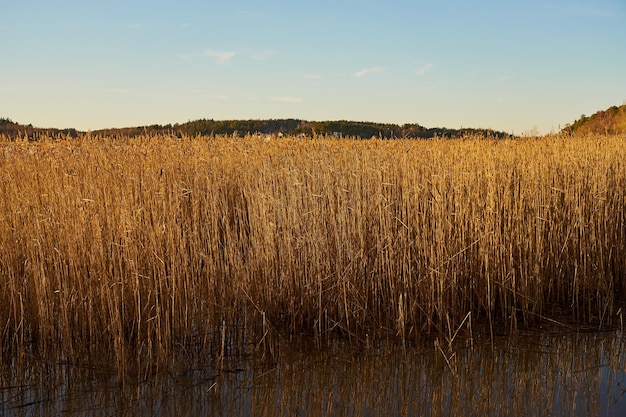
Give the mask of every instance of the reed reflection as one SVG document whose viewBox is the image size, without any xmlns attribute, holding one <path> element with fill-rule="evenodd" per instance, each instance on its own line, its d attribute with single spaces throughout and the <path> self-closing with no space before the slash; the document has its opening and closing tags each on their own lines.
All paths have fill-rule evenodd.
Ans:
<svg viewBox="0 0 626 417">
<path fill-rule="evenodd" d="M 135 378 L 120 379 L 114 366 L 93 362 L 79 364 L 59 361 L 35 366 L 5 366 L 0 377 L 0 415 L 145 415 L 312 416 L 405 416 L 424 415 L 539 416 L 568 415 L 602 416 L 619 415 L 626 411 L 623 342 L 619 332 L 558 335 L 521 335 L 488 341 L 475 340 L 473 345 L 437 346 L 438 341 L 402 350 L 395 347 L 383 346 L 357 349 L 347 344 L 336 343 L 322 349 L 300 342 L 281 342 L 275 346 L 275 356 L 261 353 L 247 357 L 229 357 L 201 362 L 180 363 L 154 375 L 137 374 Z"/>
</svg>

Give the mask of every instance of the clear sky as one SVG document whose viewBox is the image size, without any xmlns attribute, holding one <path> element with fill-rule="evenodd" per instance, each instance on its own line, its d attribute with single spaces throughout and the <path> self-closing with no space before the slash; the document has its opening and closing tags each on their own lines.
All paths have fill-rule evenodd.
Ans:
<svg viewBox="0 0 626 417">
<path fill-rule="evenodd" d="M 30 1 L 0 0 L 0 116 L 40 127 L 74 127 L 82 130 L 155 124 L 180 123 L 201 118 L 230 119 L 299 118 L 309 120 L 348 120 L 397 123 L 418 123 L 427 127 L 476 127 L 523 133 L 535 129 L 545 134 L 584 115 L 626 103 L 626 0 L 474 0 L 356 1 L 348 0 L 286 1 L 133 1 Z"/>
</svg>

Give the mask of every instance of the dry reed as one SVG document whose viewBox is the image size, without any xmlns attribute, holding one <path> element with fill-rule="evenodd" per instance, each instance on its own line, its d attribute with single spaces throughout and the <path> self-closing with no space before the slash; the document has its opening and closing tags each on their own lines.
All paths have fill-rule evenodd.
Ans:
<svg viewBox="0 0 626 417">
<path fill-rule="evenodd" d="M 410 341 L 431 333 L 455 338 L 461 327 L 476 323 L 503 324 L 511 329 L 547 320 L 585 322 L 600 326 L 613 324 L 626 288 L 626 139 L 622 136 L 557 137 L 499 141 L 483 138 L 425 141 L 259 139 L 150 137 L 113 139 L 87 136 L 71 140 L 26 142 L 0 141 L 0 347 L 9 357 L 34 346 L 42 352 L 62 350 L 66 356 L 107 347 L 121 363 L 138 356 L 151 362 L 171 357 L 179 348 L 191 352 L 206 348 L 222 357 L 235 347 L 226 339 L 261 347 L 268 333 L 308 334 L 318 338 L 339 334 L 360 341 L 392 336 Z"/>
</svg>

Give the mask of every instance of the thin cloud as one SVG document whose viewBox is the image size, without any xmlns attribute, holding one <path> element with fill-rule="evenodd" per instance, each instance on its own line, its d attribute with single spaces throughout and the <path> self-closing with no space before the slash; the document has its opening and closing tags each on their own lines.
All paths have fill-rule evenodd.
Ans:
<svg viewBox="0 0 626 417">
<path fill-rule="evenodd" d="M 206 94 L 210 93 L 210 90 L 204 89 L 192 89 L 187 91 L 190 93 L 193 94 Z"/>
<path fill-rule="evenodd" d="M 261 50 L 255 52 L 250 55 L 252 59 L 260 61 L 265 60 L 271 57 L 276 54 L 276 52 L 272 50 Z"/>
<path fill-rule="evenodd" d="M 619 16 L 620 13 L 614 8 L 595 4 L 591 7 L 582 2 L 576 2 L 566 1 L 568 2 L 553 3 L 549 3 L 545 6 L 548 10 L 561 15 L 577 17 L 586 17 L 590 18 L 599 17 L 614 17 Z"/>
<path fill-rule="evenodd" d="M 244 17 L 261 18 L 265 16 L 265 14 L 264 13 L 257 10 L 241 10 L 239 13 L 240 15 Z"/>
<path fill-rule="evenodd" d="M 424 65 L 417 69 L 416 73 L 420 76 L 424 76 L 433 66 L 433 64 L 432 63 L 428 63 Z"/>
<path fill-rule="evenodd" d="M 115 94 L 129 94 L 130 92 L 130 90 L 125 88 L 115 88 L 107 90 L 107 92 Z"/>
<path fill-rule="evenodd" d="M 221 64 L 225 63 L 235 56 L 235 52 L 225 51 L 220 51 L 212 49 L 205 49 L 201 55 L 214 58 L 216 63 Z"/>
<path fill-rule="evenodd" d="M 305 74 L 304 73 L 303 78 L 310 80 L 321 80 L 322 78 L 322 76 L 318 74 Z"/>
<path fill-rule="evenodd" d="M 271 100 L 276 101 L 288 103 L 299 103 L 303 102 L 303 99 L 299 97 L 287 96 L 273 96 L 275 97 L 270 97 Z"/>
<path fill-rule="evenodd" d="M 352 76 L 356 78 L 361 78 L 367 75 L 375 73 L 380 73 L 384 71 L 384 67 L 378 66 L 379 67 L 366 68 L 359 71 L 353 74 Z"/>
<path fill-rule="evenodd" d="M 487 82 L 490 84 L 495 84 L 504 83 L 508 81 L 513 79 L 513 77 L 509 75 L 503 75 L 505 76 L 501 76 L 490 81 Z"/>
<path fill-rule="evenodd" d="M 145 27 L 145 25 L 141 23 L 131 23 L 127 24 L 122 24 L 121 27 L 128 29 L 141 29 Z"/>
</svg>

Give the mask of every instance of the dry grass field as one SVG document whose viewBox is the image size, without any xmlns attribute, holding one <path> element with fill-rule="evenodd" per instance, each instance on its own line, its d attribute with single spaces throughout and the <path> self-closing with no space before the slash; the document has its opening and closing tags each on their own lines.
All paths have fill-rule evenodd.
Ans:
<svg viewBox="0 0 626 417">
<path fill-rule="evenodd" d="M 128 356 L 162 360 L 180 349 L 191 352 L 208 349 L 224 356 L 225 340 L 244 333 L 247 343 L 261 343 L 268 333 L 320 338 L 342 336 L 359 342 L 389 337 L 409 341 L 431 334 L 453 336 L 484 323 L 506 330 L 548 322 L 620 325 L 622 301 L 626 291 L 626 137 L 600 135 L 504 140 L 477 137 L 436 141 L 322 140 L 187 137 L 177 141 L 165 136 L 119 139 L 84 136 L 74 140 L 0 141 L 0 358 L 10 358 L 34 347 L 38 352 L 61 351 L 67 356 L 106 348 L 122 362 Z"/>
</svg>

